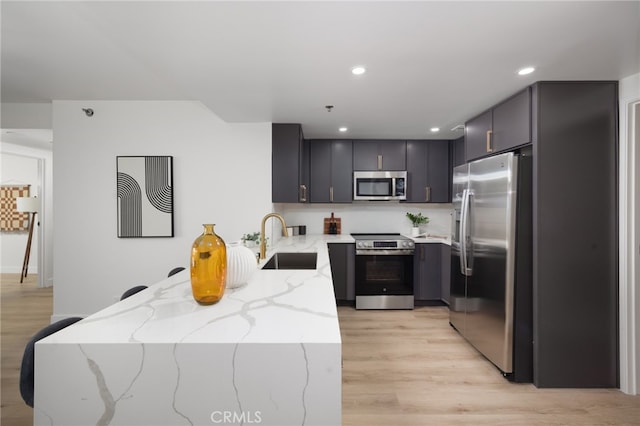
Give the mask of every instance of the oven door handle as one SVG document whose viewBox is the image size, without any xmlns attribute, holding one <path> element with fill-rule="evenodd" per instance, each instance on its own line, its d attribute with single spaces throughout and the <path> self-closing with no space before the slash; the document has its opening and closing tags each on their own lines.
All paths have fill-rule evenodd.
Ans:
<svg viewBox="0 0 640 426">
<path fill-rule="evenodd" d="M 373 255 L 388 256 L 394 255 L 399 256 L 414 256 L 414 250 L 406 249 L 408 250 L 393 250 L 375 249 L 377 250 L 359 249 L 361 250 L 356 249 L 356 256 L 369 256 Z"/>
</svg>

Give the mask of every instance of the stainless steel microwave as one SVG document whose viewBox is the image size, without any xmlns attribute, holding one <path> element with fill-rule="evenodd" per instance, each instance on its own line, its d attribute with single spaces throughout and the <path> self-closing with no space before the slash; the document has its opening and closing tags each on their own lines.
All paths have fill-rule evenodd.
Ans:
<svg viewBox="0 0 640 426">
<path fill-rule="evenodd" d="M 381 200 L 406 200 L 407 175 L 407 171 L 354 171 L 354 181 L 353 200 L 366 200 L 370 201 Z"/>
</svg>

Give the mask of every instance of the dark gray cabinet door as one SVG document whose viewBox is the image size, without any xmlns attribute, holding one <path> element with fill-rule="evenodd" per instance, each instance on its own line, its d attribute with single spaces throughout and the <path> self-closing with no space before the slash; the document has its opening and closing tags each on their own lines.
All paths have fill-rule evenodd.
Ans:
<svg viewBox="0 0 640 426">
<path fill-rule="evenodd" d="M 382 157 L 382 166 L 381 170 L 399 170 L 401 171 L 406 170 L 406 141 L 392 140 L 381 140 L 379 143 L 379 152 Z"/>
<path fill-rule="evenodd" d="M 353 170 L 406 170 L 406 141 L 402 140 L 356 140 L 353 145 Z"/>
<path fill-rule="evenodd" d="M 450 155 L 452 163 L 452 169 L 460 165 L 462 165 L 466 163 L 465 156 L 465 143 L 464 136 L 460 137 L 460 138 L 450 141 L 450 149 L 451 155 Z"/>
<path fill-rule="evenodd" d="M 582 82 L 542 82 L 534 85 L 534 99 L 538 105 L 534 108 L 537 137 L 534 141 L 534 197 L 533 220 L 534 225 L 533 292 L 536 298 L 533 305 L 534 359 L 534 383 L 539 387 L 619 387 L 619 361 L 618 192 L 618 82 Z"/>
<path fill-rule="evenodd" d="M 450 297 L 451 265 L 451 247 L 446 244 L 439 244 L 441 251 L 441 300 L 448 305 Z"/>
<path fill-rule="evenodd" d="M 273 123 L 272 128 L 272 202 L 289 203 L 308 202 L 308 170 L 309 154 L 306 148 L 300 124 L 287 124 Z"/>
<path fill-rule="evenodd" d="M 500 152 L 531 143 L 531 95 L 530 88 L 527 88 L 493 108 L 493 121 L 491 139 L 491 147 L 494 152 Z"/>
<path fill-rule="evenodd" d="M 440 140 L 428 140 L 428 147 L 427 172 L 427 185 L 428 189 L 427 194 L 427 202 L 436 203 L 446 203 L 450 202 L 451 195 L 450 186 L 451 181 L 450 176 L 450 171 L 449 148 L 448 141 Z"/>
<path fill-rule="evenodd" d="M 353 171 L 370 170 L 378 170 L 378 150 L 377 141 L 357 140 L 353 143 Z"/>
<path fill-rule="evenodd" d="M 468 121 L 465 125 L 465 155 L 467 161 L 509 150 L 513 148 L 531 143 L 531 88 L 526 88 L 487 111 Z"/>
<path fill-rule="evenodd" d="M 488 147 L 490 147 L 489 139 L 492 126 L 492 111 L 489 110 L 470 120 L 465 125 L 465 153 L 466 161 L 470 161 L 487 155 L 489 154 Z"/>
<path fill-rule="evenodd" d="M 310 157 L 311 161 L 310 172 L 310 202 L 322 203 L 326 203 L 330 202 L 331 174 L 331 140 L 310 140 Z"/>
<path fill-rule="evenodd" d="M 352 202 L 352 140 L 311 140 L 310 145 L 311 160 L 310 181 L 310 201 L 316 203 L 347 202 Z"/>
<path fill-rule="evenodd" d="M 406 202 L 426 202 L 428 181 L 427 174 L 427 170 L 428 164 L 427 160 L 428 154 L 428 148 L 427 141 L 421 140 L 409 140 L 407 143 L 407 153 L 406 157 L 407 171 L 407 195 Z"/>
<path fill-rule="evenodd" d="M 449 142 L 442 140 L 408 140 L 406 144 L 406 162 L 408 175 L 407 196 L 407 202 L 423 202 L 443 203 L 450 202 L 450 173 Z"/>
<path fill-rule="evenodd" d="M 340 202 L 349 203 L 353 201 L 353 172 L 352 168 L 353 160 L 352 140 L 334 140 L 331 145 L 331 172 L 332 198 L 332 202 Z"/>
<path fill-rule="evenodd" d="M 414 299 L 417 301 L 437 301 L 441 299 L 442 283 L 442 258 L 441 244 L 433 243 L 420 243 L 415 245 L 414 272 Z"/>
<path fill-rule="evenodd" d="M 328 247 L 332 277 L 333 281 L 335 297 L 337 301 L 355 301 L 355 244 L 343 243 L 328 243 Z"/>
</svg>

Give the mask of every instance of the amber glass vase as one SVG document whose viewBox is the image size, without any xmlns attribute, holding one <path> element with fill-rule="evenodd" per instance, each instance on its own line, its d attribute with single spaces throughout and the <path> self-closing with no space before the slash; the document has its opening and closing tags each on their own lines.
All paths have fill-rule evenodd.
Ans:
<svg viewBox="0 0 640 426">
<path fill-rule="evenodd" d="M 192 245 L 191 258 L 191 281 L 193 297 L 199 303 L 203 305 L 209 305 L 218 302 L 224 294 L 227 271 L 226 246 L 224 241 L 214 231 L 214 224 L 204 224 L 204 233 L 197 238 Z"/>
</svg>

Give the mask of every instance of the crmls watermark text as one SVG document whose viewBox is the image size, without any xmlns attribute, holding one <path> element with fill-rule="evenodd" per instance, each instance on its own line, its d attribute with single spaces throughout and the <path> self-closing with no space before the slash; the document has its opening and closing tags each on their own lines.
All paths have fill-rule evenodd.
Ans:
<svg viewBox="0 0 640 426">
<path fill-rule="evenodd" d="M 262 422 L 261 413 L 260 411 L 244 411 L 240 412 L 230 411 L 213 411 L 210 417 L 211 421 L 215 424 L 259 424 Z"/>
</svg>

